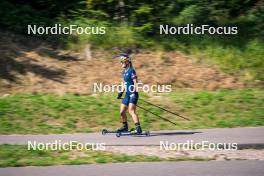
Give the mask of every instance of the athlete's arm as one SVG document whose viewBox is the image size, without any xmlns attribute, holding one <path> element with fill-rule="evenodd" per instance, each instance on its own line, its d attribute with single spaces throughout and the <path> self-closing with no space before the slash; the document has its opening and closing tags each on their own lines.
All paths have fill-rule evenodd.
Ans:
<svg viewBox="0 0 264 176">
<path fill-rule="evenodd" d="M 124 83 L 122 85 L 121 91 L 118 92 L 117 99 L 121 99 L 122 96 L 125 90 Z"/>
<path fill-rule="evenodd" d="M 138 88 L 138 81 L 137 77 L 133 79 L 134 85 L 134 91 L 137 92 Z"/>
<path fill-rule="evenodd" d="M 133 70 L 131 76 L 132 79 L 134 83 L 134 92 L 137 92 L 138 88 L 138 84 L 137 86 L 138 82 L 138 81 L 136 73 L 134 69 Z"/>
</svg>

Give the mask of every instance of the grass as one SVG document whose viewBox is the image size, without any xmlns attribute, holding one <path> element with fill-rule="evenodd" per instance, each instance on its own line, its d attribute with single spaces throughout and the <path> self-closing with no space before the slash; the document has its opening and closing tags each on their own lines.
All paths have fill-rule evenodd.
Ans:
<svg viewBox="0 0 264 176">
<path fill-rule="evenodd" d="M 221 68 L 224 72 L 240 75 L 247 81 L 251 81 L 258 80 L 264 81 L 264 68 L 263 70 L 264 64 L 263 60 L 264 50 L 263 43 L 256 39 L 248 42 L 243 47 L 225 46 L 220 44 L 216 42 L 210 42 L 207 44 L 199 44 L 204 47 L 199 47 L 199 45 L 189 47 L 190 53 L 202 61 L 216 65 Z"/>
<path fill-rule="evenodd" d="M 263 86 L 264 76 L 264 64 L 263 60 L 264 48 L 263 41 L 260 37 L 250 38 L 242 35 L 230 36 L 196 36 L 184 36 L 180 35 L 176 38 L 172 38 L 169 36 L 161 40 L 160 44 L 163 50 L 178 50 L 183 52 L 188 55 L 191 55 L 193 59 L 215 66 L 219 67 L 224 72 L 233 74 L 241 76 L 245 81 L 252 82 L 256 81 L 262 83 L 261 85 Z"/>
<path fill-rule="evenodd" d="M 178 111 L 191 117 L 193 121 L 182 126 L 188 128 L 204 128 L 227 127 L 231 128 L 232 127 L 259 126 L 264 125 L 264 106 L 263 108 L 264 101 L 263 90 L 243 89 L 245 90 L 224 90 L 208 92 L 209 91 L 189 92 L 191 91 L 184 92 L 184 91 L 168 95 Z"/>
<path fill-rule="evenodd" d="M 116 100 L 115 95 L 111 94 L 99 94 L 95 96 L 82 96 L 69 94 L 61 96 L 49 94 L 24 94 L 22 95 L 13 95 L 0 98 L 0 134 L 40 134 L 61 133 L 88 132 L 99 131 L 105 128 L 116 128 L 120 126 L 119 115 L 119 105 L 120 101 Z M 163 121 L 152 115 L 138 108 L 138 112 L 141 119 L 141 123 L 144 129 L 153 130 L 182 129 L 207 128 L 223 127 L 260 126 L 264 125 L 264 91 L 259 89 L 243 89 L 241 90 L 198 91 L 184 90 L 178 91 L 167 94 L 159 95 L 159 98 L 149 97 L 146 95 L 140 95 L 142 99 L 150 101 L 163 107 L 189 117 L 192 121 L 186 121 L 143 103 L 139 99 L 139 104 L 144 107 L 177 123 L 179 125 L 175 126 Z M 132 125 L 131 119 L 129 119 Z"/>
<path fill-rule="evenodd" d="M 163 158 L 161 158 L 154 156 L 135 155 L 133 156 L 122 154 L 116 154 L 109 152 L 102 151 L 82 150 L 81 151 L 77 150 L 67 151 L 69 150 L 58 150 L 54 151 L 50 150 L 27 150 L 27 145 L 11 145 L 5 144 L 0 146 L 0 167 L 8 167 L 31 166 L 37 166 L 60 165 L 71 165 L 88 164 L 101 163 L 99 164 L 106 163 L 112 163 L 135 162 L 140 162 L 163 161 L 172 161 L 195 160 L 207 160 L 206 158 L 190 157 Z"/>
<path fill-rule="evenodd" d="M 106 125 L 114 125 L 118 120 L 118 109 L 117 104 L 111 95 L 104 95 L 95 97 L 93 96 L 85 96 L 69 95 L 61 96 L 41 94 L 33 95 L 27 94 L 29 95 L 16 95 L 0 99 L 1 125 L 1 133 L 7 134 L 10 133 L 53 133 L 76 132 L 89 132 L 99 130 L 99 128 Z"/>
</svg>

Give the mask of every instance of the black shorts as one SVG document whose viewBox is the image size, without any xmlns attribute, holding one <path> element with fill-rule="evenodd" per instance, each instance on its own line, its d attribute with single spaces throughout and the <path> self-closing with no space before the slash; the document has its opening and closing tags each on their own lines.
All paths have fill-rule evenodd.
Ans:
<svg viewBox="0 0 264 176">
<path fill-rule="evenodd" d="M 136 93 L 126 93 L 124 99 L 123 97 L 122 104 L 123 104 L 127 106 L 129 105 L 129 103 L 135 104 L 136 106 L 139 97 L 138 92 L 134 92 Z"/>
</svg>

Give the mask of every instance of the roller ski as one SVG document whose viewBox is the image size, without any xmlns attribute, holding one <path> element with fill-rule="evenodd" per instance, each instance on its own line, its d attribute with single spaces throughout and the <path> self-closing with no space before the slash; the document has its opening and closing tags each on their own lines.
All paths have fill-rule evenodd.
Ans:
<svg viewBox="0 0 264 176">
<path fill-rule="evenodd" d="M 122 132 L 117 130 L 111 130 L 103 129 L 102 131 L 102 135 L 112 134 L 116 134 L 116 137 L 127 136 L 150 136 L 150 132 L 148 131 L 143 131 L 140 133 L 136 132 L 135 130 L 123 131 Z"/>
<path fill-rule="evenodd" d="M 149 136 L 150 134 L 150 132 L 148 131 L 142 131 L 141 127 L 140 126 L 136 126 L 134 130 L 134 128 L 130 130 L 125 126 L 122 127 L 116 130 L 111 130 L 103 129 L 102 131 L 102 135 L 111 134 L 116 134 L 117 137 L 126 136 Z"/>
<path fill-rule="evenodd" d="M 150 132 L 148 131 L 143 131 L 140 133 L 135 132 L 137 131 L 131 131 L 127 132 L 118 132 L 116 133 L 116 137 L 127 136 L 150 136 Z"/>
</svg>

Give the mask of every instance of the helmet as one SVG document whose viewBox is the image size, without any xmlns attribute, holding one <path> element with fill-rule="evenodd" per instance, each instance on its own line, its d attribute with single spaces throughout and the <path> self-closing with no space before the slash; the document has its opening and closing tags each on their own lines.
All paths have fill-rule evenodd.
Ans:
<svg viewBox="0 0 264 176">
<path fill-rule="evenodd" d="M 131 58 L 128 54 L 124 53 L 122 53 L 117 56 L 120 60 L 122 62 L 128 61 L 131 62 Z"/>
</svg>

